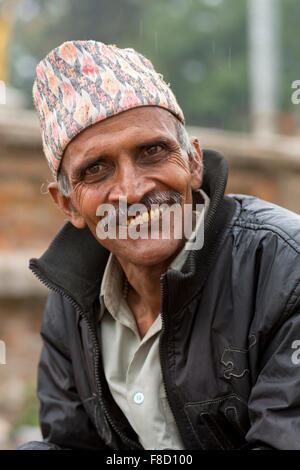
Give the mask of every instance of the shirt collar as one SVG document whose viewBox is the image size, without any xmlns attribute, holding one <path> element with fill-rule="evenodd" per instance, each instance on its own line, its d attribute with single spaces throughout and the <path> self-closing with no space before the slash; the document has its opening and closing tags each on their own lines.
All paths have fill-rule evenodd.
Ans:
<svg viewBox="0 0 300 470">
<path fill-rule="evenodd" d="M 101 284 L 100 291 L 100 320 L 103 315 L 106 308 L 115 317 L 114 312 L 117 312 L 122 298 L 123 288 L 124 274 L 121 266 L 114 254 L 110 253 L 104 273 Z"/>
</svg>

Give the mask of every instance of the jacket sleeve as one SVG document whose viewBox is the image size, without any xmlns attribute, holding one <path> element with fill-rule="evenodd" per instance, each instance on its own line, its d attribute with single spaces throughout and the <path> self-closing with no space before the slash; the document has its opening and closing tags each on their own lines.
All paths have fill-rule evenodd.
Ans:
<svg viewBox="0 0 300 470">
<path fill-rule="evenodd" d="M 251 449 L 267 449 L 300 450 L 300 444 L 300 327 L 300 304 L 298 295 L 297 305 L 287 319 L 282 321 L 281 326 L 269 341 L 260 359 L 260 372 L 251 392 L 248 406 L 251 425 L 246 437 Z"/>
<path fill-rule="evenodd" d="M 59 294 L 50 293 L 47 301 L 42 324 L 41 333 L 43 343 L 41 355 L 38 367 L 38 395 L 40 402 L 40 411 L 39 418 L 42 435 L 44 440 L 40 442 L 32 441 L 20 446 L 15 450 L 37 449 L 44 450 L 73 449 L 109 450 L 98 434 L 85 409 L 76 389 L 74 378 L 73 368 L 68 349 L 67 332 L 64 322 L 63 303 Z"/>
</svg>

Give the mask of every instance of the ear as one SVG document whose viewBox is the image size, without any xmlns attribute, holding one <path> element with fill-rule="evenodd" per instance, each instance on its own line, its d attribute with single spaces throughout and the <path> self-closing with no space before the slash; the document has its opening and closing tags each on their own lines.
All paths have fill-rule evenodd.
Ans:
<svg viewBox="0 0 300 470">
<path fill-rule="evenodd" d="M 54 202 L 59 208 L 66 216 L 69 221 L 77 228 L 84 228 L 86 224 L 84 219 L 80 213 L 77 210 L 73 204 L 70 197 L 63 195 L 60 190 L 57 182 L 52 182 L 48 185 L 48 189 Z"/>
<path fill-rule="evenodd" d="M 192 190 L 195 190 L 201 187 L 202 182 L 203 174 L 203 164 L 202 162 L 203 158 L 203 154 L 199 142 L 197 138 L 193 136 L 190 137 L 193 150 L 193 155 L 189 154 L 189 163 L 191 175 L 191 182 Z"/>
</svg>

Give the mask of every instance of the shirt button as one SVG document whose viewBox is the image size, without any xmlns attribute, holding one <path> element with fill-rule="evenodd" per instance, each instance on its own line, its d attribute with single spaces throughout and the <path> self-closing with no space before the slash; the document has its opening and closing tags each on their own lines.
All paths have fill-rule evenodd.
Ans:
<svg viewBox="0 0 300 470">
<path fill-rule="evenodd" d="M 134 401 L 136 404 L 140 404 L 143 403 L 144 399 L 144 394 L 140 392 L 139 392 L 135 394 L 134 397 Z"/>
</svg>

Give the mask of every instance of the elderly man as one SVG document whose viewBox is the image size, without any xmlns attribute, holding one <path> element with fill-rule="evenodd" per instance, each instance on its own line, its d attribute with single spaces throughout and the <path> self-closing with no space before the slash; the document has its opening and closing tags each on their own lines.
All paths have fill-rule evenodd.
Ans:
<svg viewBox="0 0 300 470">
<path fill-rule="evenodd" d="M 132 49 L 123 49 L 93 41 L 70 41 L 55 49 L 38 65 L 33 90 L 33 98 L 39 116 L 44 151 L 56 180 L 49 184 L 50 195 L 69 220 L 40 259 L 31 259 L 30 268 L 50 290 L 41 328 L 43 347 L 38 369 L 38 395 L 41 403 L 40 418 L 43 441 L 23 444 L 18 449 L 105 449 L 109 450 L 170 449 L 300 449 L 300 216 L 273 204 L 245 195 L 224 195 L 227 178 L 226 159 L 216 151 L 201 150 L 198 140 L 187 135 L 182 112 L 171 90 L 149 61 Z M 175 228 L 182 225 L 177 216 L 188 214 L 187 207 L 193 207 L 186 219 L 191 222 L 189 231 L 176 238 Z M 130 237 L 130 229 L 146 228 L 145 235 L 156 220 L 155 236 Z M 162 222 L 171 205 L 177 205 L 177 214 L 169 212 L 169 236 L 162 237 Z M 100 211 L 103 206 L 116 208 L 115 216 Z M 130 215 L 128 210 L 140 203 L 145 209 Z M 201 231 L 204 225 L 204 243 L 193 245 Z M 110 221 L 120 229 L 115 236 L 110 236 Z"/>
</svg>

